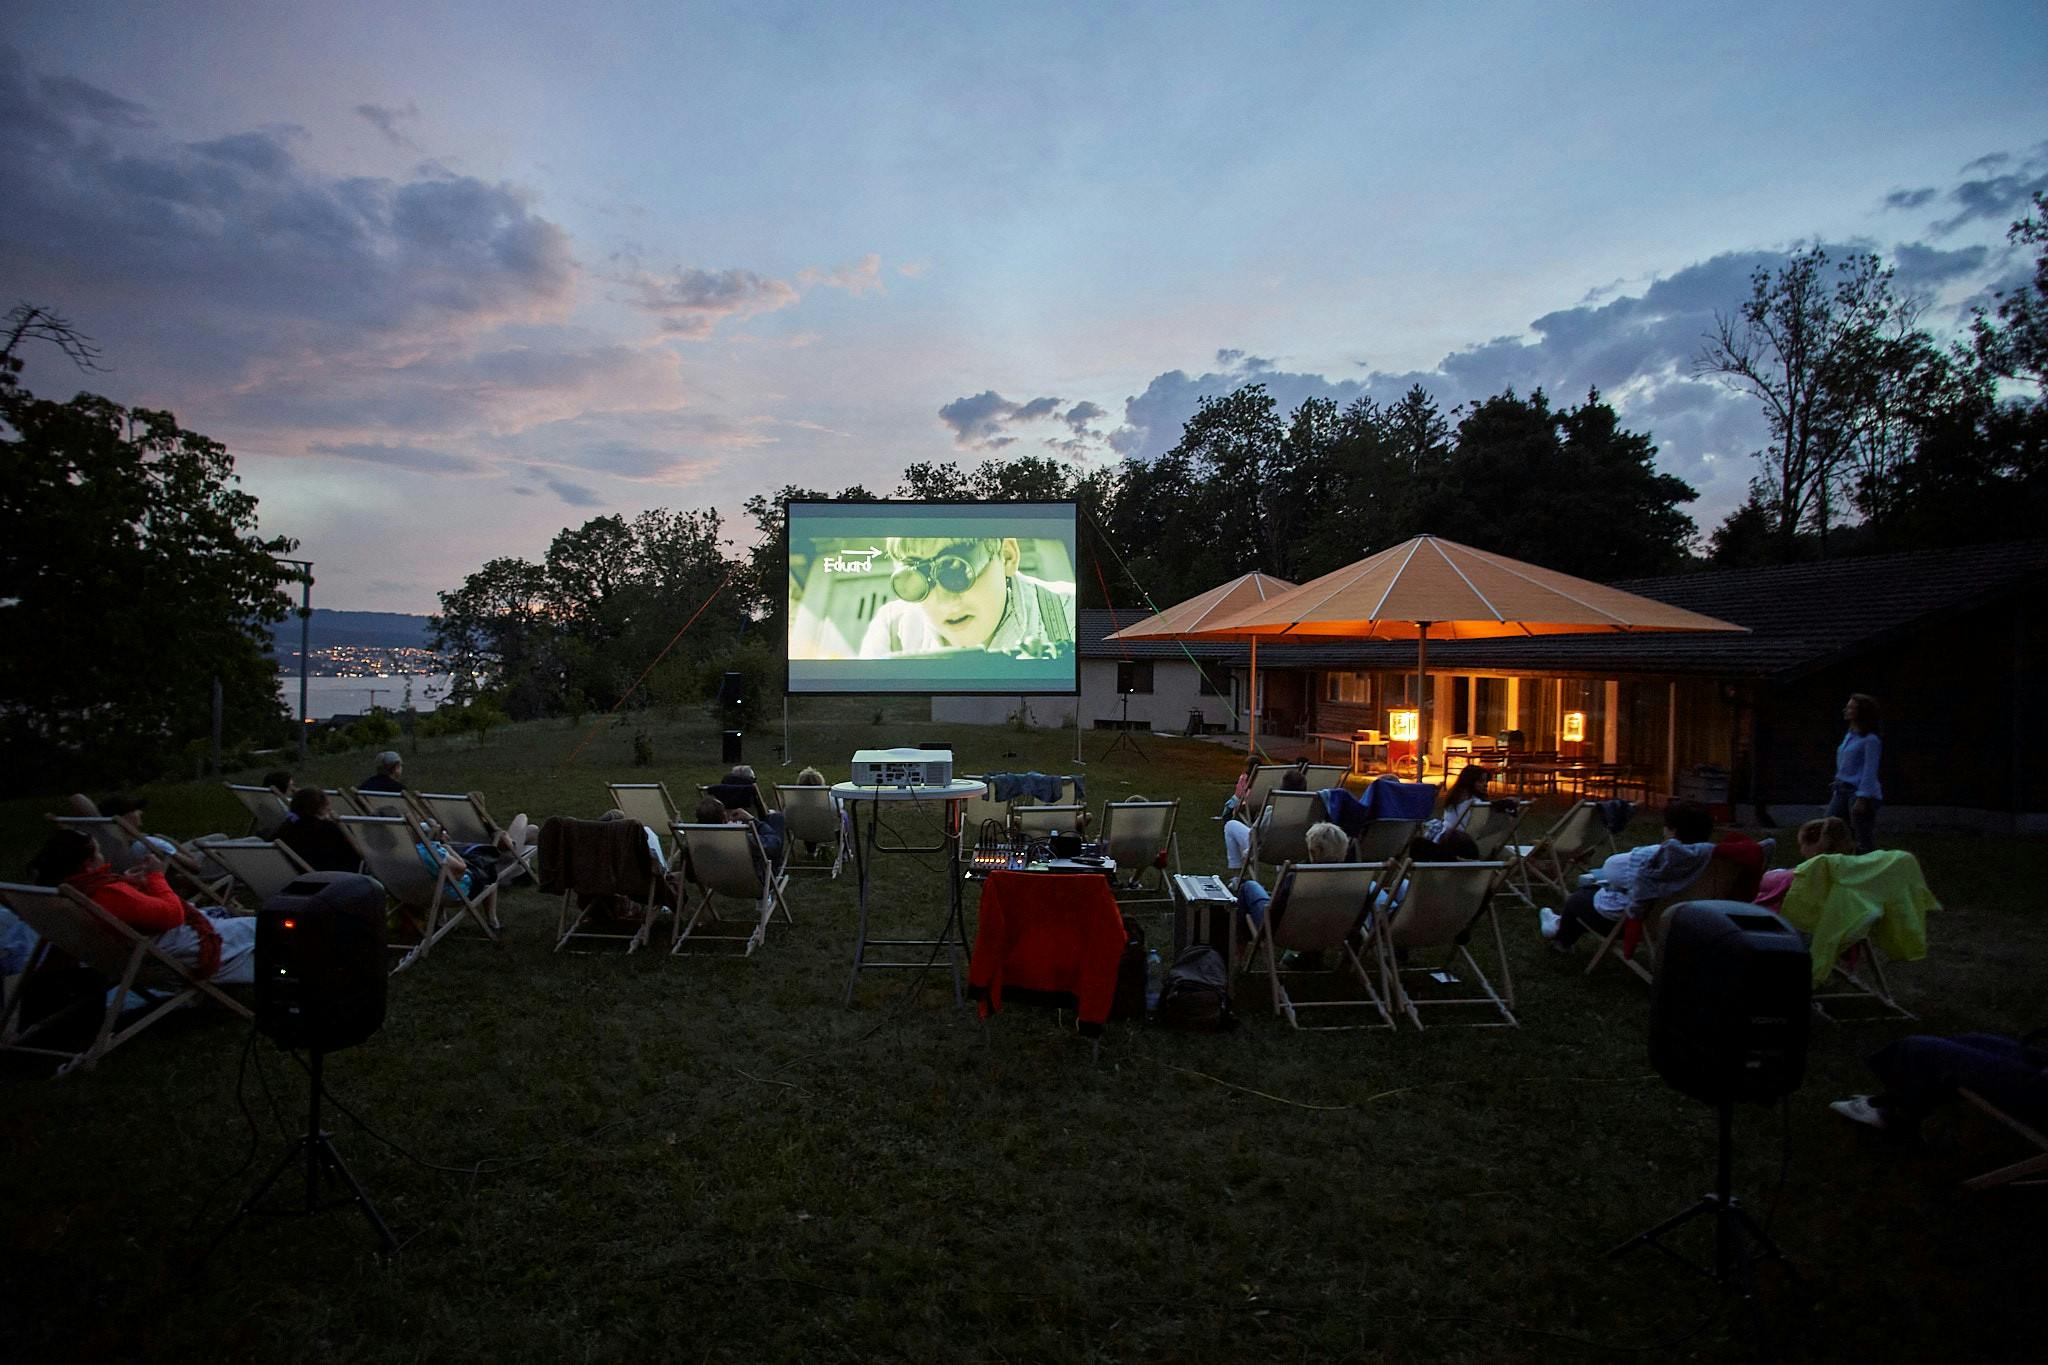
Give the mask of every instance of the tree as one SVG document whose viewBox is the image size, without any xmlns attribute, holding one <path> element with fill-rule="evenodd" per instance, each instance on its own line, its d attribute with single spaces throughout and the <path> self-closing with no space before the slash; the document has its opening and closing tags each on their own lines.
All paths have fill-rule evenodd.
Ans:
<svg viewBox="0 0 2048 1365">
<path fill-rule="evenodd" d="M 1830 257 L 1816 245 L 1773 272 L 1760 267 L 1751 276 L 1751 295 L 1732 316 L 1719 314 L 1694 361 L 1694 373 L 1714 375 L 1759 399 L 1772 442 L 1759 456 L 1764 476 L 1758 495 L 1787 554 L 1801 529 L 1814 528 L 1824 545 L 1840 490 L 1837 478 L 1853 441 L 1852 428 L 1864 378 L 1858 364 L 1869 361 L 1885 336 L 1911 332 L 1909 309 L 1891 290 L 1892 273 L 1874 254 L 1855 255 L 1837 265 L 1831 287 L 1824 273 Z"/>
<path fill-rule="evenodd" d="M 2012 224 L 2007 238 L 2017 245 L 2031 245 L 2037 248 L 2031 282 L 2022 288 L 2000 294 L 1995 323 L 1978 308 L 1973 321 L 1974 353 L 1984 369 L 1994 377 L 2031 383 L 2038 398 L 2048 382 L 2048 192 L 2036 191 L 2032 199 L 2034 213 Z"/>
<path fill-rule="evenodd" d="M 222 444 L 180 427 L 172 413 L 129 408 L 84 392 L 64 404 L 39 399 L 20 386 L 18 346 L 29 340 L 47 341 L 89 367 L 98 351 L 49 310 L 23 307 L 10 312 L 0 356 L 0 520 L 0 630 L 12 645 L 0 654 L 0 740 L 9 756 L 4 784 L 25 791 L 155 776 L 187 742 L 209 733 L 213 682 L 222 684 L 224 733 L 232 741 L 275 741 L 288 731 L 266 627 L 286 618 L 291 604 L 280 586 L 292 573 L 272 557 L 292 550 L 294 541 L 258 534 L 257 500 L 236 487 L 233 459 Z"/>
</svg>

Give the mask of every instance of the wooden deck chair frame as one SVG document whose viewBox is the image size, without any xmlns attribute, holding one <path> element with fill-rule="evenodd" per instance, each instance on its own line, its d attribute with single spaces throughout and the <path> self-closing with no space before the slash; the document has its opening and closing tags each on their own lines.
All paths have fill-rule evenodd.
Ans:
<svg viewBox="0 0 2048 1365">
<path fill-rule="evenodd" d="M 1505 885 L 1509 892 L 1533 909 L 1538 884 L 1562 897 L 1569 895 L 1573 875 L 1590 861 L 1604 837 L 1611 841 L 1596 803 L 1580 799 L 1567 809 L 1533 845 L 1503 847 L 1511 873 Z"/>
<path fill-rule="evenodd" d="M 337 822 L 362 856 L 366 873 L 380 883 L 393 904 L 423 917 L 420 940 L 415 944 L 392 944 L 391 950 L 401 955 L 391 970 L 392 976 L 413 965 L 468 917 L 493 943 L 498 942 L 497 910 L 498 886 L 495 881 L 472 896 L 464 896 L 458 875 L 445 859 L 436 859 L 436 867 L 431 872 L 417 849 L 421 833 L 409 817 L 357 816 L 340 815 Z"/>
<path fill-rule="evenodd" d="M 222 784 L 247 809 L 251 817 L 250 835 L 269 840 L 290 814 L 289 805 L 281 795 L 269 786 L 228 783 Z"/>
<path fill-rule="evenodd" d="M 1812 998 L 1821 1016 L 1831 1022 L 1862 1022 L 1880 1019 L 1917 1019 L 1916 1015 L 1897 1001 L 1886 974 L 1886 958 L 1865 931 L 1864 936 L 1846 945 L 1834 964 L 1826 984 L 1834 989 L 1815 991 Z M 1877 1007 L 1871 1011 L 1838 1016 L 1826 1002 L 1859 1002 Z"/>
<path fill-rule="evenodd" d="M 1073 833 L 1081 829 L 1081 817 L 1086 814 L 1086 807 L 1078 804 L 1013 804 L 1011 813 L 1013 826 L 1019 834 L 1034 838 L 1045 838 L 1056 832 Z"/>
<path fill-rule="evenodd" d="M 1964 1188 L 1974 1191 L 2004 1185 L 2019 1187 L 2048 1185 L 2048 1136 L 2003 1110 L 1973 1090 L 1965 1087 L 1958 1089 L 1957 1094 L 1988 1116 L 2010 1128 L 2038 1149 L 2035 1155 L 1964 1181 Z"/>
<path fill-rule="evenodd" d="M 1347 764 L 1309 764 L 1306 770 L 1306 780 L 1310 791 L 1319 791 L 1329 788 L 1342 786 L 1352 771 Z"/>
<path fill-rule="evenodd" d="M 196 846 L 227 870 L 238 884 L 251 894 L 259 907 L 291 882 L 313 871 L 290 846 L 271 840 L 251 837 L 240 839 L 202 839 Z"/>
<path fill-rule="evenodd" d="M 1353 842 L 1354 860 L 1363 863 L 1379 864 L 1405 857 L 1410 844 L 1422 828 L 1423 822 L 1419 820 L 1374 819 Z"/>
<path fill-rule="evenodd" d="M 1170 855 L 1174 875 L 1182 871 L 1176 828 L 1179 800 L 1143 801 L 1105 802 L 1099 838 L 1119 873 L 1131 868 L 1133 876 L 1128 886 L 1119 881 L 1115 890 L 1143 890 L 1143 875 L 1148 870 L 1158 872 L 1158 895 L 1129 898 L 1125 904 L 1174 903 L 1167 871 L 1160 863 L 1161 854 Z"/>
<path fill-rule="evenodd" d="M 1740 868 L 1726 857 L 1713 857 L 1696 880 L 1684 889 L 1654 901 L 1643 913 L 1643 945 L 1650 947 L 1653 960 L 1661 945 L 1665 926 L 1671 910 L 1678 905 L 1695 900 L 1725 900 L 1730 898 L 1742 874 Z M 1642 964 L 1640 952 L 1631 956 L 1621 948 L 1629 917 L 1623 913 L 1604 937 L 1584 972 L 1589 976 L 1612 950 L 1614 960 L 1626 967 L 1646 983 L 1654 982 L 1654 972 Z"/>
<path fill-rule="evenodd" d="M 703 824 L 675 822 L 669 827 L 677 842 L 678 906 L 671 955 L 680 955 L 686 942 L 744 944 L 739 956 L 746 957 L 763 944 L 772 917 L 779 908 L 785 923 L 794 924 L 785 897 L 786 871 L 767 862 L 754 827 L 750 824 Z M 718 913 L 715 899 L 720 894 L 748 902 L 755 917 L 747 934 L 716 934 L 700 932 L 700 926 L 734 924 Z M 688 908 L 689 888 L 694 885 L 701 895 L 694 909 Z M 689 877 L 680 875 L 687 861 Z M 758 869 L 767 865 L 765 877 Z"/>
<path fill-rule="evenodd" d="M 55 826 L 78 830 L 92 838 L 101 855 L 116 871 L 123 871 L 140 861 L 132 846 L 144 837 L 138 825 L 126 816 L 53 815 L 45 817 Z M 171 858 L 163 857 L 165 879 L 185 898 L 200 906 L 209 904 L 240 911 L 232 899 L 233 876 L 226 875 L 210 878 L 197 874 Z"/>
<path fill-rule="evenodd" d="M 562 952 L 572 939 L 623 940 L 628 941 L 627 956 L 648 944 L 660 905 L 660 888 L 670 875 L 669 870 L 655 863 L 651 847 L 648 852 L 652 869 L 646 895 L 639 903 L 640 921 L 632 931 L 586 929 L 582 927 L 593 911 L 592 907 L 575 908 L 574 899 L 582 888 L 572 884 L 565 886 L 558 912 L 556 953 Z M 629 819 L 624 823 L 635 829 L 636 836 L 644 842 L 646 838 L 645 829 Z"/>
<path fill-rule="evenodd" d="M 1392 1001 L 1421 1030 L 1423 1009 L 1481 1006 L 1496 1012 L 1500 1018 L 1469 1022 L 1473 1027 L 1519 1027 L 1512 1010 L 1515 998 L 1511 967 L 1493 899 L 1509 874 L 1509 863 L 1462 861 L 1430 863 L 1408 862 L 1385 872 L 1381 885 L 1400 894 L 1400 901 L 1389 914 L 1375 916 L 1383 965 Z M 1403 984 L 1402 977 L 1447 970 L 1462 963 L 1484 994 L 1449 998 L 1418 998 Z M 1469 940 L 1482 918 L 1490 922 L 1502 978 L 1498 992 L 1470 950 Z M 1449 959 L 1444 969 L 1400 963 L 1399 950 L 1449 948 Z"/>
<path fill-rule="evenodd" d="M 662 782 L 650 783 L 611 783 L 607 785 L 614 807 L 630 818 L 637 820 L 645 827 L 663 832 L 682 818 Z"/>
<path fill-rule="evenodd" d="M 1313 791 L 1292 792 L 1276 789 L 1268 794 L 1261 816 L 1252 826 L 1252 833 L 1241 878 L 1254 875 L 1255 866 L 1264 863 L 1278 869 L 1282 864 L 1306 862 L 1308 857 L 1305 839 L 1308 829 L 1326 816 L 1318 793 Z M 1263 812 L 1270 811 L 1270 820 Z"/>
<path fill-rule="evenodd" d="M 422 817 L 441 830 L 445 842 L 455 846 L 488 845 L 510 855 L 501 861 L 498 879 L 501 883 L 523 871 L 531 873 L 538 854 L 538 845 L 531 843 L 520 849 L 507 849 L 496 841 L 503 830 L 491 817 L 480 792 L 438 793 L 420 791 L 410 793 L 414 807 Z"/>
<path fill-rule="evenodd" d="M 75 888 L 0 883 L 0 898 L 40 939 L 27 970 L 16 979 L 0 1009 L 0 1051 L 17 1051 L 62 1059 L 56 1075 L 92 1068 L 100 1058 L 163 1017 L 189 1004 L 215 1003 L 246 1020 L 253 1012 L 164 952 L 156 943 L 98 906 Z M 23 1029 L 19 1024 L 23 993 L 31 976 L 55 949 L 110 978 L 116 985 L 106 996 L 101 1020 L 92 1042 L 80 1051 L 39 1044 L 30 1040 L 75 1011 L 66 1009 Z M 117 1027 L 130 991 L 169 991 L 127 1027 Z"/>
<path fill-rule="evenodd" d="M 324 789 L 330 799 L 335 814 L 374 815 L 379 813 L 363 804 L 355 788 Z M 374 793 L 373 795 L 389 798 L 394 793 Z"/>
<path fill-rule="evenodd" d="M 1385 973 L 1377 952 L 1371 973 L 1356 949 L 1370 940 L 1361 931 L 1369 915 L 1380 878 L 1389 865 L 1362 863 L 1316 864 L 1291 862 L 1282 867 L 1276 887 L 1287 886 L 1287 899 L 1277 917 L 1270 902 L 1254 939 L 1250 955 L 1254 961 L 1263 947 L 1275 1014 L 1297 1030 L 1320 1031 L 1396 1027 L 1386 996 L 1373 983 L 1375 973 L 1385 986 Z M 1341 951 L 1346 967 L 1362 989 L 1362 998 L 1306 1001 L 1294 1000 L 1283 979 L 1288 976 L 1329 978 L 1328 970 L 1294 971 L 1280 966 L 1280 953 L 1287 950 L 1317 952 Z M 1356 1010 L 1363 1005 L 1377 1014 L 1380 1021 L 1307 1026 L 1300 1018 L 1310 1010 Z"/>
<path fill-rule="evenodd" d="M 1482 861 L 1501 860 L 1504 848 L 1512 842 L 1529 808 L 1529 802 L 1518 802 L 1512 815 L 1493 803 L 1478 803 L 1460 826 L 1474 841 Z M 1476 832 L 1472 827 L 1473 813 L 1484 811 L 1482 822 Z"/>
<path fill-rule="evenodd" d="M 792 784 L 774 786 L 780 809 L 784 812 L 786 848 L 785 873 L 821 872 L 834 879 L 839 876 L 847 857 L 849 816 L 842 804 L 833 798 L 828 787 Z M 830 865 L 800 862 L 792 845 L 796 840 L 830 849 Z"/>
<path fill-rule="evenodd" d="M 1260 764 L 1254 769 L 1252 779 L 1248 787 L 1244 804 L 1250 814 L 1254 815 L 1263 808 L 1266 799 L 1278 786 L 1280 779 L 1293 768 L 1294 764 Z"/>
</svg>

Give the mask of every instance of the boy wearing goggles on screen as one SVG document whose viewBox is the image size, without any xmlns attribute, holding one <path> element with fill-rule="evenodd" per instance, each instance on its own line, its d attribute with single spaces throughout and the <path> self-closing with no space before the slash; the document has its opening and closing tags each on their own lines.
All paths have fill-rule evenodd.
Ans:
<svg viewBox="0 0 2048 1365">
<path fill-rule="evenodd" d="M 1020 551 L 1017 539 L 888 538 L 885 545 L 894 570 L 889 581 L 896 600 L 882 604 L 863 639 L 860 656 L 869 658 L 975 649 L 1030 658 L 1056 657 L 1074 644 L 1074 585 L 1042 580 L 1019 572 Z"/>
</svg>

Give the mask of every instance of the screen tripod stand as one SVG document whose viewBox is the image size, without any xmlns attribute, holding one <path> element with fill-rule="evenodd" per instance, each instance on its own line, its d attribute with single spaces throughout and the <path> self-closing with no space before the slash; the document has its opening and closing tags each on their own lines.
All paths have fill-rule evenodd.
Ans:
<svg viewBox="0 0 2048 1365">
<path fill-rule="evenodd" d="M 323 1070 L 324 1052 L 315 1048 L 309 1055 L 309 1111 L 305 1133 L 293 1139 L 279 1161 L 253 1191 L 213 1241 L 216 1248 L 246 1218 L 253 1214 L 276 1216 L 303 1217 L 352 1204 L 359 1207 L 379 1241 L 380 1254 L 390 1256 L 399 1245 L 360 1181 L 352 1174 L 321 1124 L 321 1109 L 324 1093 Z M 305 1191 L 303 1207 L 264 1208 L 259 1206 L 271 1189 L 293 1166 L 303 1164 Z M 330 1175 L 348 1190 L 346 1196 L 322 1203 L 322 1175 Z"/>
<path fill-rule="evenodd" d="M 1118 736 L 1101 754 L 1098 761 L 1106 760 L 1111 754 L 1127 749 L 1142 761 L 1146 757 L 1142 749 L 1131 737 L 1128 712 L 1129 708 L 1130 693 L 1126 691 L 1121 694 L 1121 714 Z"/>
</svg>

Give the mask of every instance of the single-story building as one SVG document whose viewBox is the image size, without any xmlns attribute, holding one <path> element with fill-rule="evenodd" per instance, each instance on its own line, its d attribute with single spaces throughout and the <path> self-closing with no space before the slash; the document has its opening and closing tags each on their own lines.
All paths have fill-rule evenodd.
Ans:
<svg viewBox="0 0 2048 1365">
<path fill-rule="evenodd" d="M 2035 599 L 2048 579 L 2048 541 L 2030 541 L 1742 570 L 1717 570 L 1617 583 L 1616 587 L 1748 627 L 1748 634 L 1618 633 L 1431 642 L 1428 728 L 1437 764 L 1447 736 L 1496 736 L 1519 730 L 1526 747 L 1632 766 L 1648 776 L 1652 793 L 1709 792 L 1781 820 L 1801 818 L 1825 800 L 1848 693 L 1869 692 L 1882 705 L 1887 821 L 2048 832 L 2048 745 L 2042 665 L 2048 629 Z M 1106 637 L 1145 613 L 1120 609 L 1080 612 L 1080 694 L 1074 698 L 935 698 L 933 718 L 991 723 L 1021 714 L 1028 725 L 1119 726 L 1184 733 L 1194 712 L 1205 728 L 1243 732 L 1251 705 L 1247 645 L 1113 641 Z M 1392 730 L 1390 712 L 1416 706 L 1413 641 L 1260 646 L 1259 733 L 1277 738 Z"/>
</svg>

